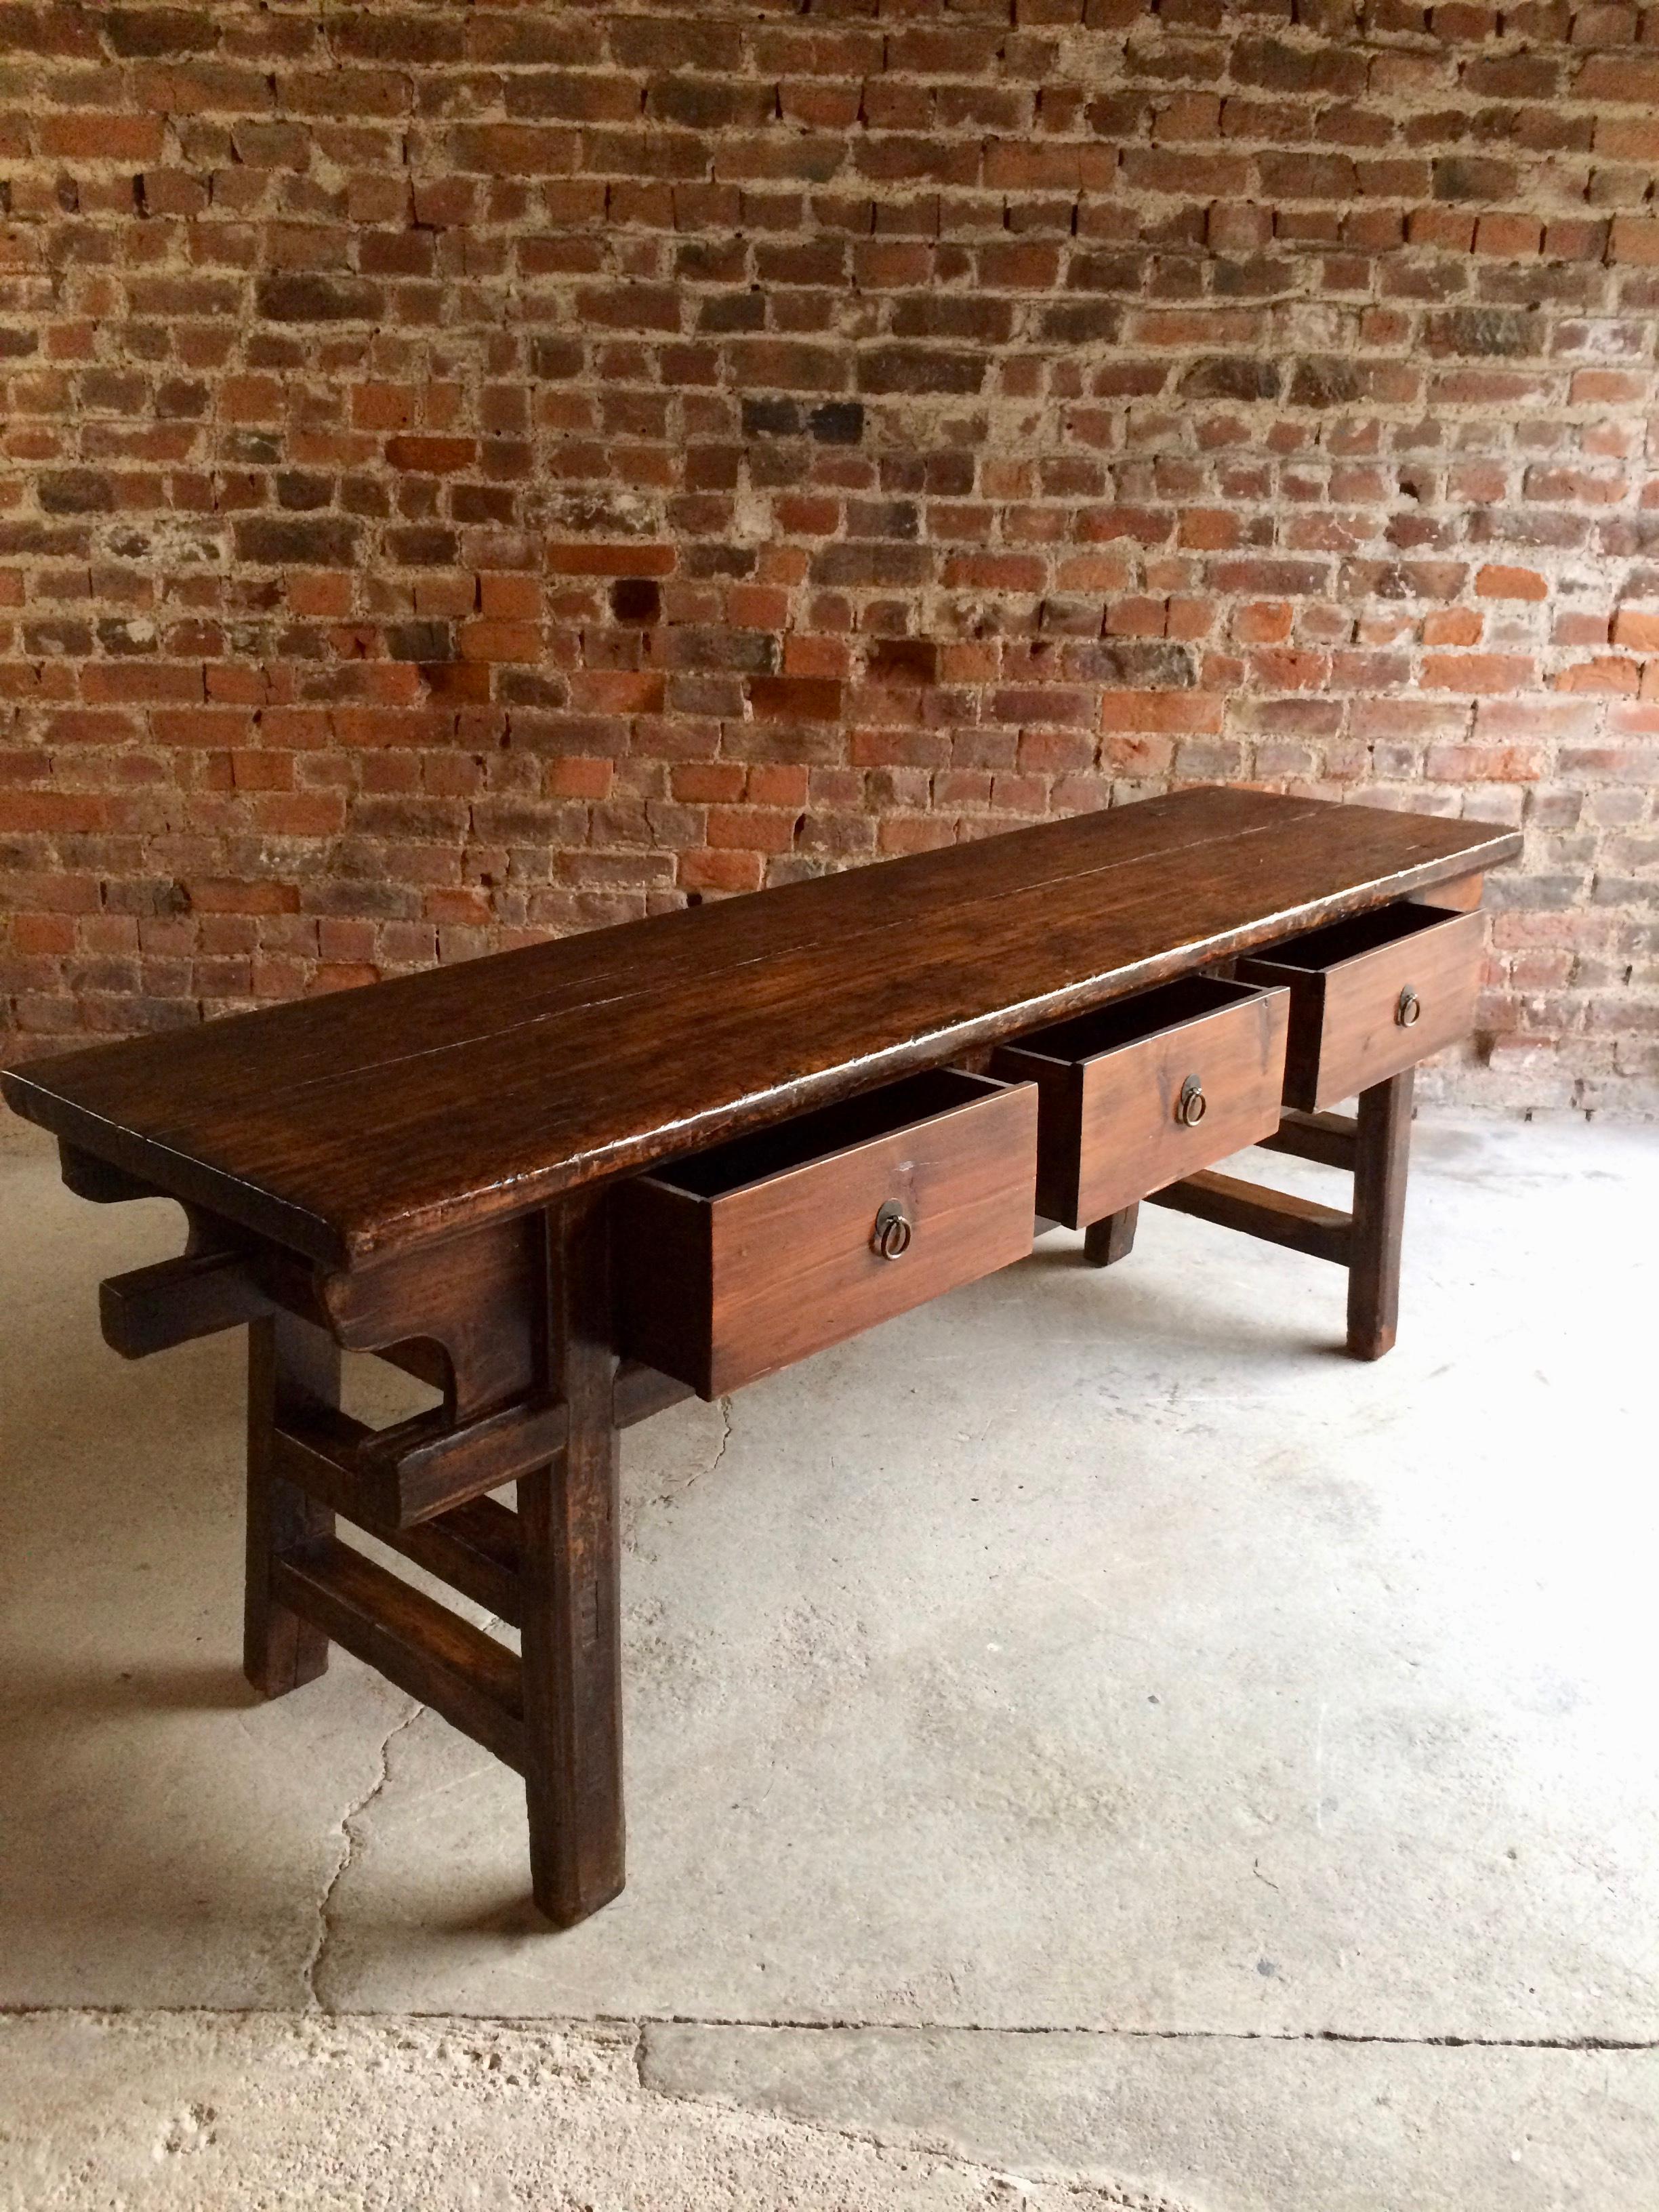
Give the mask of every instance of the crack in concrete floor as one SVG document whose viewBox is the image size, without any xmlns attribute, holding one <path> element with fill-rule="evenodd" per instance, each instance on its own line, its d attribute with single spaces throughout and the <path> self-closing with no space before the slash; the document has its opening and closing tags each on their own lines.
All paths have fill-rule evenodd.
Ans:
<svg viewBox="0 0 1659 2212">
<path fill-rule="evenodd" d="M 330 2005 L 310 1990 L 304 2016 L 331 2022 L 378 2022 L 395 2018 L 427 2022 L 457 2019 L 471 2030 L 490 2024 L 530 2032 L 574 2033 L 609 2029 L 631 2037 L 638 2064 L 645 2063 L 651 2029 L 666 2027 L 824 2036 L 872 2034 L 902 2038 L 949 2037 L 1025 2040 L 1092 2039 L 1102 2042 L 1311 2045 L 1420 2051 L 1474 2051 L 1634 2055 L 1659 2052 L 1659 2040 L 1603 2037 L 1496 2037 L 1448 2033 L 1407 2035 L 1323 2029 L 1287 2031 L 1216 2028 L 1156 2028 L 1064 2023 L 1030 2024 L 850 2017 L 815 2018 L 684 2013 L 549 2014 L 505 2011 L 487 2016 L 404 2007 L 395 2015 Z M 280 2008 L 147 2005 L 82 2008 L 0 2002 L 0 2019 L 285 2018 Z"/>
<path fill-rule="evenodd" d="M 356 1826 L 384 1790 L 389 1780 L 391 1743 L 429 1709 L 411 1698 L 409 1710 L 388 1729 L 379 1747 L 378 1770 L 369 1786 L 341 1815 L 337 1828 L 341 1848 L 336 1864 L 327 1877 L 317 1903 L 317 1923 L 313 1947 L 301 1970 L 308 2009 L 325 2010 L 319 1992 L 319 1980 L 328 1948 L 334 1936 L 333 1902 L 337 1890 L 357 1857 L 364 1839 Z"/>
</svg>

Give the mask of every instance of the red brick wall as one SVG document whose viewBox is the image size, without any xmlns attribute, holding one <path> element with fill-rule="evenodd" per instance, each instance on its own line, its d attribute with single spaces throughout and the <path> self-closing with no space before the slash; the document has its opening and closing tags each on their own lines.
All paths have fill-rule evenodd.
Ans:
<svg viewBox="0 0 1659 2212">
<path fill-rule="evenodd" d="M 179 3 L 0 9 L 0 971 L 12 1054 L 81 1032 L 151 1028 L 1201 780 L 1237 780 L 1522 823 L 1525 869 L 1500 884 L 1480 1054 L 1451 1084 L 1510 1103 L 1635 1103 L 1659 1064 L 1653 887 L 1659 697 L 1659 7 L 1114 0 L 678 0 L 678 5 Z"/>
</svg>

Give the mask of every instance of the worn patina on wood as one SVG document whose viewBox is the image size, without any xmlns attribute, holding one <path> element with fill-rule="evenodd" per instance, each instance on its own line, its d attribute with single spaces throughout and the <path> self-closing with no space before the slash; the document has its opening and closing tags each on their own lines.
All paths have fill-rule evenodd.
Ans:
<svg viewBox="0 0 1659 2212">
<path fill-rule="evenodd" d="M 251 1322 L 246 1668 L 270 1697 L 313 1680 L 340 1641 L 526 1776 L 535 1899 L 561 1926 L 595 1911 L 623 1884 L 617 1431 L 685 1395 L 793 1358 L 1018 1254 L 1007 1200 L 1036 1188 L 1037 1090 L 1030 1085 L 968 1112 L 905 1114 L 873 1139 L 848 1102 L 896 1079 L 971 1061 L 981 1092 L 989 1049 L 1200 970 L 1271 982 L 1255 1052 L 1204 1064 L 1218 1123 L 1352 1173 L 1352 1214 L 1182 1167 L 1163 1127 L 1191 1041 L 1121 1054 L 1121 1082 L 1153 1085 L 1156 1127 L 1095 1068 L 1089 1109 L 1049 1121 L 1068 1193 L 1103 1193 L 1085 1252 L 1098 1265 L 1128 1255 L 1141 1196 L 1346 1266 L 1351 1352 L 1375 1358 L 1394 1339 L 1413 1060 L 1465 1027 L 1478 975 L 1479 877 L 1520 848 L 1506 829 L 1237 790 L 1201 789 L 168 1035 L 89 1048 L 4 1074 L 9 1104 L 58 1136 L 69 1187 L 98 1203 L 168 1194 L 186 1207 L 185 1253 L 106 1285 L 105 1332 L 126 1357 Z M 339 1348 L 378 1352 L 436 1388 L 440 1407 L 377 1433 L 338 1409 Z M 346 1547 L 337 1521 L 362 1527 L 522 1629 L 521 1659 Z M 1316 970 L 1290 941 L 1416 898 L 1447 913 L 1381 924 L 1382 951 Z M 641 1243 L 612 1187 L 656 1169 L 651 1205 L 711 1219 Z M 756 1245 L 766 1224 L 819 1271 L 782 1332 L 763 1310 L 790 1297 L 788 1255 Z M 1291 1107 L 1272 1131 L 1272 1091 L 1288 998 Z M 1346 1066 L 1365 1071 L 1357 1118 L 1323 1113 Z M 629 1315 L 641 1341 L 674 1346 L 675 1376 L 628 1353 Z M 702 1177 L 672 1163 L 747 1138 Z M 716 1248 L 730 1253 L 720 1283 L 696 1277 Z M 759 1133 L 808 1115 L 781 1150 Z M 486 1495 L 514 1483 L 516 1512 Z"/>
</svg>

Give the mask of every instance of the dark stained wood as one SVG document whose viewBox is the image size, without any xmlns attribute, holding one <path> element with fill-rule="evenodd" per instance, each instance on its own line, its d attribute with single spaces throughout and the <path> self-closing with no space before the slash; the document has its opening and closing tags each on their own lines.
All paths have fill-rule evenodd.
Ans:
<svg viewBox="0 0 1659 2212">
<path fill-rule="evenodd" d="M 1350 1262 L 1347 1349 L 1353 1358 L 1372 1361 L 1386 1353 L 1395 1341 L 1405 1200 L 1407 1175 L 1414 1069 L 1407 1068 L 1387 1081 L 1361 1091 L 1358 1103 L 1354 1169 L 1352 1256 Z"/>
<path fill-rule="evenodd" d="M 67 1188 L 78 1196 L 94 1203 L 118 1203 L 166 1195 L 164 1190 L 130 1175 L 108 1162 L 61 1139 L 58 1146 L 61 1178 Z"/>
<path fill-rule="evenodd" d="M 532 1402 L 513 1406 L 455 1430 L 441 1413 L 424 1413 L 378 1431 L 339 1413 L 321 1413 L 308 1419 L 291 1419 L 279 1425 L 278 1437 L 289 1454 L 283 1465 L 306 1489 L 331 1498 L 349 1517 L 380 1529 L 404 1530 L 507 1484 L 544 1463 L 563 1443 L 568 1419 L 563 1406 Z"/>
<path fill-rule="evenodd" d="M 530 1401 L 510 1406 L 456 1429 L 446 1426 L 444 1415 L 422 1415 L 374 1435 L 360 1455 L 360 1465 L 384 1516 L 393 1527 L 406 1528 L 532 1472 L 562 1447 L 568 1428 L 568 1412 L 562 1405 Z"/>
<path fill-rule="evenodd" d="M 1037 1209 L 1073 1229 L 1114 1215 L 1158 1188 L 1251 1144 L 1279 1122 L 1290 996 L 1285 990 L 1258 991 L 1239 983 L 1196 975 L 1179 980 L 1030 1036 L 993 1054 L 992 1071 L 1008 1081 L 1035 1081 L 1040 1092 Z M 1202 1088 L 1203 1117 L 1189 1126 L 1178 1113 L 1183 1087 L 1193 1079 Z"/>
<path fill-rule="evenodd" d="M 1085 1234 L 1084 1250 L 1086 1263 L 1097 1267 L 1110 1266 L 1127 1256 L 1133 1248 L 1139 1210 L 1138 1202 L 1089 1224 Z"/>
<path fill-rule="evenodd" d="M 452 1364 L 448 1355 L 441 1345 L 431 1340 L 411 1338 L 375 1348 L 375 1355 L 447 1395 L 452 1390 Z"/>
<path fill-rule="evenodd" d="M 279 1601 L 326 1638 L 338 1643 L 508 1765 L 522 1772 L 526 1755 L 520 1661 L 509 1650 L 345 1544 L 331 1537 L 319 1540 L 277 1562 L 273 1583 Z"/>
<path fill-rule="evenodd" d="M 348 994 L 231 1018 L 197 1032 L 102 1047 L 6 1073 L 3 1087 L 15 1109 L 123 1171 L 337 1267 L 542 1206 L 569 1188 L 642 1166 L 854 1092 L 1278 938 L 1487 867 L 1519 850 L 1517 833 L 1486 825 L 1213 788 L 1074 819 Z"/>
<path fill-rule="evenodd" d="M 1257 1140 L 1259 1147 L 1306 1159 L 1351 1172 L 1354 1163 L 1355 1126 L 1354 1117 L 1333 1114 L 1310 1114 L 1286 1109 L 1276 1133 Z"/>
<path fill-rule="evenodd" d="M 503 1620 L 517 1626 L 521 1609 L 517 1573 L 519 1551 L 516 1515 L 489 1497 L 475 1498 L 411 1527 L 400 1528 L 378 1513 L 351 1456 L 374 1432 L 342 1413 L 328 1422 L 320 1417 L 301 1431 L 278 1431 L 274 1440 L 275 1465 L 281 1477 L 386 1545 L 419 1564 Z"/>
<path fill-rule="evenodd" d="M 1346 1213 L 1295 1195 L 1211 1171 L 1204 1171 L 1150 1195 L 1150 1202 L 1345 1266 L 1348 1264 L 1352 1234 L 1351 1217 Z"/>
<path fill-rule="evenodd" d="M 1429 889 L 1411 893 L 1412 902 L 1429 904 L 1443 911 L 1473 912 L 1481 905 L 1485 879 L 1481 874 L 1476 873 L 1437 884 Z"/>
<path fill-rule="evenodd" d="M 1292 1001 L 1285 1096 L 1287 1104 L 1307 1112 L 1320 1111 L 1465 1037 L 1473 1026 L 1484 940 L 1484 917 L 1478 912 L 1452 915 L 1408 902 L 1351 919 L 1277 945 L 1266 954 L 1237 962 L 1240 980 L 1290 987 Z M 1409 988 L 1420 1009 L 1413 1024 L 1398 1019 L 1401 996 Z"/>
<path fill-rule="evenodd" d="M 271 1311 L 270 1303 L 236 1251 L 196 1251 L 109 1279 L 99 1286 L 100 1328 L 106 1342 L 125 1358 L 137 1359 L 204 1335 L 246 1324 Z"/>
<path fill-rule="evenodd" d="M 527 1796 L 533 1894 L 539 1909 L 561 1927 L 576 1923 L 619 1893 L 624 1882 L 620 1626 L 620 1522 L 617 1435 L 614 1422 L 617 1362 L 612 1346 L 609 1206 L 603 1193 L 578 1193 L 548 1217 L 544 1365 L 545 1386 L 568 1407 L 567 1443 L 547 1467 L 520 1479 L 518 1488 Z"/>
<path fill-rule="evenodd" d="M 1519 849 L 1512 831 L 1238 791 L 1196 791 L 381 986 L 28 1066 L 0 1078 L 11 1103 L 59 1135 L 66 1182 L 100 1202 L 163 1194 L 183 1202 L 191 1230 L 185 1257 L 107 1285 L 112 1340 L 134 1354 L 251 1316 L 246 1667 L 267 1695 L 313 1678 L 336 1638 L 525 1773 L 536 1901 L 561 1926 L 585 1918 L 623 1885 L 617 1430 L 697 1388 L 712 1396 L 1029 1250 L 1035 1200 L 1037 1094 L 951 1069 L 1056 1024 L 1198 969 L 1271 951 L 1297 1012 L 1310 1109 L 1345 1075 L 1363 1088 L 1353 1134 L 1316 1110 L 1278 1118 L 1273 997 L 1254 1001 L 1253 1054 L 1193 1067 L 1196 1030 L 1157 1040 L 1139 1073 L 1156 1128 L 1078 1111 L 1071 1208 L 1097 1265 L 1127 1252 L 1146 1176 L 1178 1176 L 1154 1200 L 1350 1266 L 1349 1349 L 1375 1358 L 1393 1339 L 1410 1091 L 1396 1036 L 1378 1038 L 1390 963 L 1409 957 L 1425 1018 L 1405 1036 L 1412 1060 L 1445 1041 L 1478 951 L 1478 914 L 1431 915 L 1406 903 L 1448 885 L 1447 905 L 1471 908 L 1480 872 Z M 1202 1072 L 1218 1147 L 1261 1141 L 1354 1168 L 1354 1216 L 1211 1173 L 1185 1174 L 1192 1150 L 1159 1156 L 1179 1079 Z M 338 1410 L 338 1345 L 384 1355 L 442 1390 L 443 1409 L 374 1433 Z M 334 1538 L 337 1511 L 523 1630 L 523 1662 Z M 904 1204 L 914 1242 L 893 1259 L 871 1249 L 875 1212 L 888 1196 Z M 933 1104 L 890 1119 L 892 1085 Z M 1243 1071 L 1263 1094 L 1247 1115 L 1231 1084 Z M 484 1494 L 516 1479 L 516 1514 Z M 617 1256 L 628 1358 L 617 1357 Z"/>
<path fill-rule="evenodd" d="M 412 1367 L 410 1340 L 441 1348 L 443 1366 L 424 1369 L 428 1379 L 441 1373 L 449 1414 L 459 1422 L 527 1395 L 536 1389 L 544 1250 L 539 1221 L 522 1215 L 483 1224 L 431 1247 L 390 1255 L 372 1267 L 322 1276 L 318 1291 L 334 1333 L 348 1350 L 391 1351 Z"/>
<path fill-rule="evenodd" d="M 313 1620 L 284 1604 L 276 1589 L 276 1571 L 282 1558 L 302 1547 L 332 1538 L 334 1511 L 288 1479 L 278 1464 L 275 1434 L 279 1423 L 325 1417 L 337 1409 L 340 1369 L 339 1348 L 322 1330 L 280 1310 L 253 1322 L 249 1333 L 246 1548 L 244 1665 L 248 1681 L 268 1698 L 283 1695 L 323 1674 L 328 1663 L 328 1636 Z"/>
<path fill-rule="evenodd" d="M 520 1544 L 517 1513 L 489 1497 L 468 1501 L 436 1518 L 392 1534 L 385 1540 L 405 1556 L 471 1598 L 500 1620 L 515 1626 L 522 1620 L 522 1603 L 519 1572 Z"/>
<path fill-rule="evenodd" d="M 703 1398 L 715 1398 L 1025 1255 L 1032 1243 L 1037 1101 L 1035 1089 L 940 1069 L 736 1142 L 623 1187 L 617 1201 L 618 1306 L 623 1349 L 692 1385 Z M 907 1243 L 898 1256 L 885 1257 L 875 1241 L 882 1208 L 896 1207 Z"/>
</svg>

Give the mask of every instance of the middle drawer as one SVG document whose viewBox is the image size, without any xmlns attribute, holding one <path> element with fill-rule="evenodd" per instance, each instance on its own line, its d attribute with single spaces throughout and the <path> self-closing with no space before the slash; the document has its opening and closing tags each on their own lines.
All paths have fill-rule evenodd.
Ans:
<svg viewBox="0 0 1659 2212">
<path fill-rule="evenodd" d="M 618 1188 L 616 1235 L 620 1348 L 714 1399 L 947 1291 L 1027 1256 L 1032 1246 L 1037 1126 L 1037 1091 L 952 1068 L 928 1072 L 664 1166 Z"/>
<path fill-rule="evenodd" d="M 1073 1229 L 1090 1224 L 1276 1131 L 1279 1123 L 1290 1000 L 1286 988 L 1261 989 L 1210 977 L 1193 976 L 1159 986 L 1028 1036 L 994 1054 L 991 1070 L 1008 1080 L 1035 1080 L 1040 1094 L 1037 1211 Z"/>
</svg>

